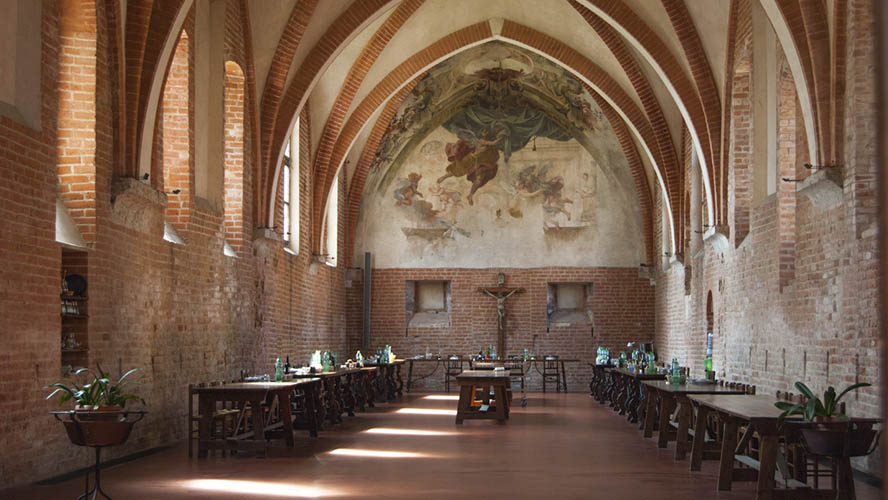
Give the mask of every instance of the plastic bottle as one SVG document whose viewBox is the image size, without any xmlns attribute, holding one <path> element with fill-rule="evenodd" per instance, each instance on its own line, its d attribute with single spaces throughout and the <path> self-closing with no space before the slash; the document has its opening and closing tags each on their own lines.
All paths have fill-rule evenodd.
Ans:
<svg viewBox="0 0 888 500">
<path fill-rule="evenodd" d="M 279 382 L 283 381 L 283 365 L 279 356 L 276 359 L 274 366 L 275 368 L 275 372 L 274 381 Z"/>
<path fill-rule="evenodd" d="M 680 383 L 680 373 L 679 364 L 677 358 L 673 358 L 672 363 L 672 383 L 676 385 Z"/>
</svg>

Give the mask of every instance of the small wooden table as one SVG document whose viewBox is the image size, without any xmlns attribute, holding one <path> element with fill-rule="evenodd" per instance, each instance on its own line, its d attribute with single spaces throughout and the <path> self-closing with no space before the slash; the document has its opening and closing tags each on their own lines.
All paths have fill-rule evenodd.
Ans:
<svg viewBox="0 0 888 500">
<path fill-rule="evenodd" d="M 226 443 L 209 439 L 212 422 L 212 416 L 218 401 L 227 401 L 238 402 L 242 406 L 249 402 L 252 408 L 253 430 L 253 442 L 256 447 L 264 450 L 269 425 L 262 407 L 263 402 L 270 406 L 276 397 L 278 400 L 283 439 L 288 447 L 294 447 L 293 425 L 290 395 L 300 386 L 317 384 L 320 379 L 312 378 L 303 380 L 283 382 L 249 382 L 194 388 L 194 392 L 198 395 L 198 406 L 200 414 L 198 444 L 198 457 L 205 458 L 209 449 L 226 447 Z M 306 404 L 309 412 L 314 412 L 314 397 L 306 397 Z"/>
<path fill-rule="evenodd" d="M 495 419 L 503 425 L 509 417 L 509 402 L 507 393 L 510 388 L 510 370 L 499 371 L 495 370 L 466 370 L 455 377 L 460 389 L 460 393 L 457 410 L 456 424 L 462 424 L 464 419 Z M 480 387 L 483 394 L 482 398 L 483 404 L 495 408 L 495 411 L 482 411 L 473 407 L 473 394 L 476 387 Z M 494 391 L 494 404 L 490 400 L 489 395 L 491 386 Z"/>
<path fill-rule="evenodd" d="M 669 381 L 661 380 L 642 382 L 646 390 L 645 407 L 644 437 L 651 437 L 653 432 L 656 399 L 660 401 L 659 414 L 658 447 L 665 448 L 673 436 L 670 427 L 669 414 L 678 407 L 677 417 L 678 425 L 674 437 L 676 443 L 675 460 L 683 460 L 687 454 L 688 436 L 692 419 L 693 409 L 688 399 L 689 395 L 707 395 L 712 394 L 738 396 L 746 395 L 744 390 L 714 384 L 698 383 L 674 384 Z"/>
</svg>

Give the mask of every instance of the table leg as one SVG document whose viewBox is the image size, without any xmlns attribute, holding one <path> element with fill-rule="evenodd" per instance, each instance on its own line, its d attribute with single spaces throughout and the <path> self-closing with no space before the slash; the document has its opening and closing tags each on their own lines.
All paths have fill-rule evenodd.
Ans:
<svg viewBox="0 0 888 500">
<path fill-rule="evenodd" d="M 664 392 L 660 394 L 660 411 L 659 422 L 658 445 L 659 448 L 666 448 L 669 440 L 670 414 L 674 408 L 675 403 L 672 396 Z"/>
<path fill-rule="evenodd" d="M 565 362 L 561 360 L 560 365 L 561 363 L 561 369 L 562 385 L 564 389 L 564 392 L 567 393 L 568 391 L 566 376 Z"/>
<path fill-rule="evenodd" d="M 708 414 L 708 408 L 702 405 L 697 408 L 697 414 L 695 428 L 695 434 L 692 446 L 692 450 L 690 468 L 691 471 L 699 471 L 701 468 L 705 442 L 706 426 L 706 422 Z"/>
<path fill-rule="evenodd" d="M 198 406 L 201 417 L 199 421 L 198 440 L 198 458 L 206 458 L 208 454 L 207 444 L 210 439 L 212 424 L 212 416 L 215 409 L 216 402 L 215 398 L 208 394 L 201 393 L 198 397 Z"/>
<path fill-rule="evenodd" d="M 772 500 L 775 486 L 775 477 L 776 461 L 778 450 L 778 437 L 776 433 L 769 432 L 765 434 L 760 434 L 760 468 L 758 476 L 757 500 Z"/>
<path fill-rule="evenodd" d="M 648 388 L 645 392 L 645 405 L 644 428 L 643 436 L 646 438 L 652 437 L 656 415 L 656 404 L 658 391 L 652 388 Z"/>
<path fill-rule="evenodd" d="M 289 447 L 295 446 L 292 412 L 291 409 L 292 402 L 290 398 L 291 390 L 287 391 L 278 391 L 279 407 L 280 417 L 283 424 L 285 444 Z"/>
<path fill-rule="evenodd" d="M 685 460 L 687 449 L 688 433 L 692 416 L 693 410 L 689 400 L 686 396 L 677 396 L 677 402 L 679 406 L 678 415 L 678 427 L 676 441 L 675 460 Z"/>
<path fill-rule="evenodd" d="M 259 399 L 251 401 L 253 421 L 253 432 L 254 430 L 253 440 L 256 449 L 264 448 L 266 417 L 264 409 L 262 406 L 262 399 Z"/>
<path fill-rule="evenodd" d="M 310 386 L 304 390 L 305 406 L 305 412 L 310 435 L 312 437 L 318 437 L 319 426 L 317 410 L 319 402 L 318 388 L 318 384 L 310 384 Z"/>
<path fill-rule="evenodd" d="M 718 480 L 718 489 L 721 491 L 730 491 L 734 466 L 734 458 L 737 441 L 737 432 L 738 424 L 735 419 L 728 417 L 724 419 L 724 430 L 722 440 L 719 475 Z"/>
<path fill-rule="evenodd" d="M 473 385 L 460 385 L 460 391 L 456 419 L 456 424 L 462 425 L 463 421 L 462 416 L 466 414 L 469 410 L 469 406 L 471 402 Z"/>
<path fill-rule="evenodd" d="M 496 418 L 499 423 L 504 424 L 507 418 L 507 414 L 508 398 L 505 389 L 505 385 L 497 384 L 493 386 L 496 403 Z"/>
</svg>

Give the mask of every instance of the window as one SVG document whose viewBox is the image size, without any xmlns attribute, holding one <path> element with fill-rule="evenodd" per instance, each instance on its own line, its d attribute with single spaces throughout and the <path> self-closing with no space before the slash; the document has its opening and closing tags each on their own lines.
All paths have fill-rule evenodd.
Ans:
<svg viewBox="0 0 888 500">
<path fill-rule="evenodd" d="M 326 264 L 336 268 L 337 263 L 338 241 L 338 202 L 339 180 L 338 172 L 333 181 L 328 199 L 326 221 Z"/>
<path fill-rule="evenodd" d="M 591 323 L 592 313 L 591 307 L 588 303 L 588 298 L 592 296 L 593 287 L 592 283 L 549 283 L 547 291 L 547 319 L 549 326 L 560 326 L 583 325 Z"/>
<path fill-rule="evenodd" d="M 298 117 L 285 150 L 282 171 L 283 176 L 282 187 L 283 196 L 282 211 L 283 220 L 282 235 L 287 250 L 294 254 L 298 254 L 299 248 L 299 224 L 300 192 L 299 188 L 300 146 L 299 136 L 300 122 Z"/>
<path fill-rule="evenodd" d="M 451 308 L 451 281 L 431 280 L 408 280 L 405 284 L 405 310 L 409 328 L 447 328 L 451 326 L 449 312 Z"/>
</svg>

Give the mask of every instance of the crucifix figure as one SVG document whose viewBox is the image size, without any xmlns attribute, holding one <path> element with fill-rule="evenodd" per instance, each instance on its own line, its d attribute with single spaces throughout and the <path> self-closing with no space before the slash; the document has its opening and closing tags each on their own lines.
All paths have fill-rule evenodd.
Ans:
<svg viewBox="0 0 888 500">
<path fill-rule="evenodd" d="M 505 276 L 502 272 L 497 275 L 498 281 L 497 287 L 482 287 L 477 290 L 497 300 L 497 327 L 498 331 L 497 348 L 497 352 L 500 357 L 505 357 L 505 300 L 509 297 L 515 294 L 525 292 L 524 288 L 513 288 L 504 286 L 505 282 Z"/>
</svg>

